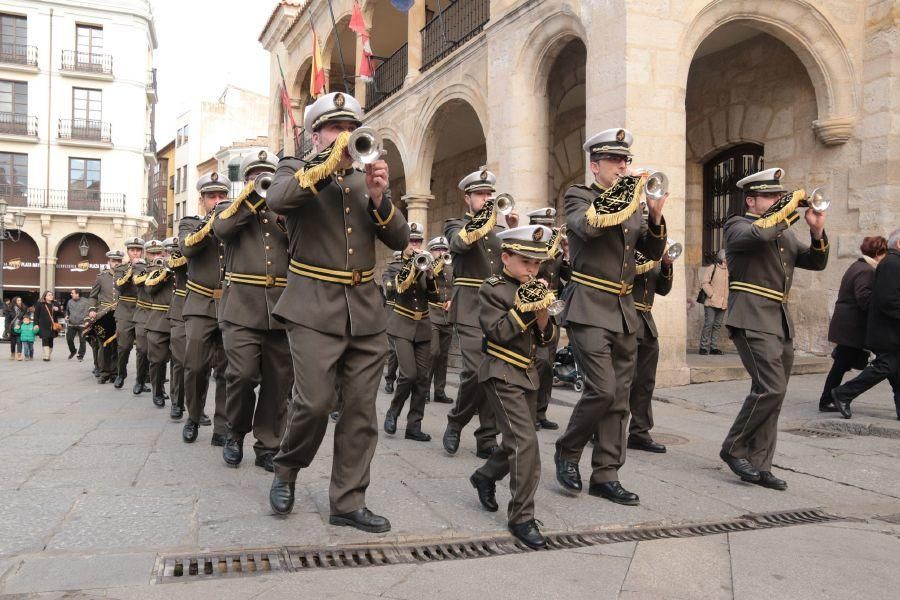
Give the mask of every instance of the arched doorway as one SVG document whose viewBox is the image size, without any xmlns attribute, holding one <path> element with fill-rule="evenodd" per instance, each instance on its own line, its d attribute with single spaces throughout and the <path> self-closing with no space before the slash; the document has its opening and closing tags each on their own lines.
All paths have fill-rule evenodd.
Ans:
<svg viewBox="0 0 900 600">
<path fill-rule="evenodd" d="M 72 289 L 77 289 L 83 293 L 89 291 L 93 285 L 102 265 L 107 263 L 106 254 L 109 250 L 109 246 L 99 237 L 89 233 L 83 234 L 74 234 L 66 238 L 59 244 L 56 255 L 57 259 L 55 271 L 55 290 L 58 297 L 67 297 L 68 292 Z"/>
<path fill-rule="evenodd" d="M 12 232 L 12 238 L 4 242 L 3 279 L 3 299 L 19 296 L 29 305 L 35 302 L 40 292 L 40 271 L 39 248 L 33 238 L 23 231 Z"/>
<path fill-rule="evenodd" d="M 561 43 L 558 53 L 549 70 L 546 89 L 548 99 L 550 143 L 549 186 L 547 193 L 548 204 L 555 206 L 559 213 L 563 214 L 563 200 L 565 192 L 571 185 L 584 182 L 586 165 L 584 152 L 582 148 L 585 138 L 585 118 L 586 114 L 585 85 L 586 48 L 583 42 L 576 38 Z"/>
<path fill-rule="evenodd" d="M 350 16 L 348 15 L 338 21 L 331 33 L 323 49 L 323 60 L 328 67 L 327 80 L 327 92 L 343 92 L 354 95 L 355 91 L 356 57 L 356 34 L 349 29 Z"/>
</svg>

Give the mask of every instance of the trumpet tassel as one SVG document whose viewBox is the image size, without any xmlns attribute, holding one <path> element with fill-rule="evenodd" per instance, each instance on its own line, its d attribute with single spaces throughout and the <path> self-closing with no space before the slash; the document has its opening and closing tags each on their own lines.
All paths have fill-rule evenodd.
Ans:
<svg viewBox="0 0 900 600">
<path fill-rule="evenodd" d="M 348 132 L 342 132 L 335 140 L 328 156 L 320 163 L 305 169 L 298 170 L 295 177 L 301 188 L 313 190 L 316 183 L 327 177 L 337 169 L 348 146 L 348 142 L 351 134 Z"/>
<path fill-rule="evenodd" d="M 801 202 L 806 199 L 806 194 L 805 190 L 802 189 L 792 192 L 790 200 L 783 206 L 771 214 L 762 216 L 752 224 L 762 228 L 769 228 L 774 226 L 783 221 L 800 206 Z"/>
</svg>

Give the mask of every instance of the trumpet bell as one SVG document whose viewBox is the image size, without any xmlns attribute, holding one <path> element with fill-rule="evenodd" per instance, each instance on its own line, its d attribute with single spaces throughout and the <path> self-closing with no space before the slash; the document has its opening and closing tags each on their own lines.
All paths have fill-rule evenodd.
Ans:
<svg viewBox="0 0 900 600">
<path fill-rule="evenodd" d="M 358 127 L 351 135 L 348 141 L 348 152 L 353 160 L 358 163 L 365 165 L 371 164 L 378 160 L 384 155 L 383 140 L 380 134 L 372 128 L 366 127 Z"/>
<path fill-rule="evenodd" d="M 667 176 L 663 173 L 659 171 L 651 171 L 647 177 L 644 186 L 645 195 L 649 198 L 655 200 L 661 199 L 668 191 L 669 182 Z"/>
<path fill-rule="evenodd" d="M 680 257 L 683 252 L 683 245 L 670 238 L 667 241 L 668 246 L 666 252 L 669 259 L 673 261 Z"/>
<path fill-rule="evenodd" d="M 272 173 L 262 173 L 254 178 L 254 192 L 262 198 L 266 198 L 268 190 L 272 183 Z"/>
<path fill-rule="evenodd" d="M 496 196 L 495 201 L 496 209 L 501 215 L 505 216 L 510 214 L 514 210 L 515 204 L 514 198 L 509 193 L 503 193 Z"/>
<path fill-rule="evenodd" d="M 441 259 L 445 265 L 452 265 L 453 259 L 453 257 L 451 253 L 447 252 L 447 253 L 442 254 Z"/>
<path fill-rule="evenodd" d="M 824 212 L 829 208 L 831 201 L 825 197 L 822 188 L 816 188 L 807 195 L 805 202 L 807 206 L 818 212 Z"/>
<path fill-rule="evenodd" d="M 424 252 L 416 254 L 413 260 L 413 263 L 416 268 L 421 271 L 426 271 L 429 269 L 433 268 L 434 260 L 430 253 Z"/>
<path fill-rule="evenodd" d="M 565 310 L 566 306 L 566 302 L 561 299 L 556 299 L 547 309 L 549 316 L 557 316 Z"/>
</svg>

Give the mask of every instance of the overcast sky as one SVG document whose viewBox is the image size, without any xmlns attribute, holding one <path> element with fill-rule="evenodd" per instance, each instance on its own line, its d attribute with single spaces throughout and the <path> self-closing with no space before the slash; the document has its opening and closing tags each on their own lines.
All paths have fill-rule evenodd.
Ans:
<svg viewBox="0 0 900 600">
<path fill-rule="evenodd" d="M 151 0 L 158 40 L 155 62 L 157 67 L 159 101 L 157 105 L 156 121 L 157 143 L 160 148 L 174 138 L 176 118 L 198 100 L 215 100 L 228 83 L 259 93 L 268 93 L 269 56 L 258 40 L 261 30 L 278 0 Z"/>
</svg>

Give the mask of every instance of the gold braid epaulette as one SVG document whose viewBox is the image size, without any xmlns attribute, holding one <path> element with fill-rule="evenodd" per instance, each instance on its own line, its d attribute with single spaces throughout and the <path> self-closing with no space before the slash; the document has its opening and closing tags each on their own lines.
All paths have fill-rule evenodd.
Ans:
<svg viewBox="0 0 900 600">
<path fill-rule="evenodd" d="M 212 231 L 213 223 L 216 217 L 214 212 L 211 211 L 208 215 L 206 223 L 195 232 L 185 238 L 184 243 L 187 246 L 193 246 L 197 244 L 207 237 Z"/>
<path fill-rule="evenodd" d="M 187 257 L 179 254 L 177 257 L 172 255 L 169 256 L 167 264 L 171 268 L 178 268 L 183 266 L 187 264 Z"/>
<path fill-rule="evenodd" d="M 434 275 L 439 275 L 443 270 L 446 264 L 443 258 L 440 258 L 435 261 L 433 268 Z"/>
<path fill-rule="evenodd" d="M 556 299 L 554 292 L 549 289 L 541 280 L 535 279 L 519 286 L 516 292 L 515 299 L 515 308 L 521 312 L 532 312 L 548 308 Z"/>
<path fill-rule="evenodd" d="M 121 278 L 116 279 L 116 286 L 122 286 L 126 285 L 132 274 L 133 268 L 130 264 L 129 267 Z"/>
<path fill-rule="evenodd" d="M 792 213 L 799 207 L 801 202 L 806 198 L 806 194 L 805 190 L 801 189 L 793 192 L 788 192 L 780 198 L 778 202 L 775 204 L 752 224 L 762 228 L 770 228 L 787 219 L 788 215 Z"/>
<path fill-rule="evenodd" d="M 167 279 L 169 275 L 169 271 L 165 269 L 156 269 L 146 277 L 145 283 L 145 287 L 152 287 L 157 285 L 163 282 Z"/>
<path fill-rule="evenodd" d="M 640 263 L 636 260 L 636 264 L 635 271 L 636 275 L 641 275 L 646 273 L 654 268 L 657 262 L 658 261 L 648 260 L 646 262 Z"/>
<path fill-rule="evenodd" d="M 294 176 L 301 188 L 315 191 L 315 184 L 327 177 L 336 170 L 342 161 L 344 152 L 348 145 L 349 138 L 351 134 L 348 132 L 342 132 L 335 140 L 329 153 L 323 157 L 325 151 L 316 155 L 310 162 L 315 163 L 317 158 L 324 157 L 318 162 L 297 171 Z"/>
<path fill-rule="evenodd" d="M 470 245 L 487 234 L 495 228 L 497 220 L 496 211 L 494 208 L 494 199 L 486 200 L 485 205 L 474 216 L 470 222 L 458 232 L 459 237 L 466 245 Z"/>
<path fill-rule="evenodd" d="M 613 186 L 602 192 L 591 204 L 586 213 L 586 218 L 589 224 L 598 228 L 617 226 L 627 220 L 636 210 L 639 204 L 639 199 L 644 186 L 646 176 L 635 177 L 630 175 L 618 179 Z M 620 210 L 612 210 L 616 204 L 625 204 Z M 610 205 L 610 210 L 600 211 L 604 204 Z M 630 194 L 631 198 L 624 198 L 625 194 Z M 632 185 L 634 189 L 629 189 Z"/>
<path fill-rule="evenodd" d="M 404 293 L 414 282 L 418 273 L 418 269 L 416 269 L 413 263 L 415 255 L 408 258 L 395 277 L 395 285 L 398 293 Z"/>
<path fill-rule="evenodd" d="M 146 271 L 145 273 L 140 275 L 136 275 L 133 277 L 133 281 L 135 285 L 140 285 L 144 284 L 148 277 L 148 273 Z"/>
<path fill-rule="evenodd" d="M 250 181 L 244 188 L 241 193 L 232 203 L 232 204 L 220 212 L 218 216 L 219 219 L 228 219 L 235 215 L 241 207 L 250 196 L 254 189 L 254 182 Z M 247 201 L 247 206 L 254 214 L 256 211 L 255 207 L 251 205 Z"/>
</svg>

